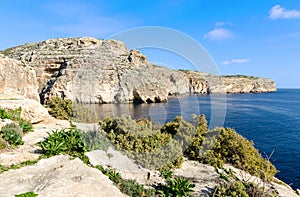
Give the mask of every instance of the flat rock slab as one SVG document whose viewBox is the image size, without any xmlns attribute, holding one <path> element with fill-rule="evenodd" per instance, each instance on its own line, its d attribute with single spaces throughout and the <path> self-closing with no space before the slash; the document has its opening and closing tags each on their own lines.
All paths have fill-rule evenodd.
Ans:
<svg viewBox="0 0 300 197">
<path fill-rule="evenodd" d="M 66 155 L 59 155 L 46 159 L 42 159 L 36 165 L 28 166 L 15 170 L 10 170 L 1 174 L 0 175 L 0 197 L 11 197 L 17 194 L 33 191 L 40 196 L 47 196 L 51 197 L 55 196 L 90 197 L 96 197 L 100 196 L 107 197 L 105 196 L 113 197 L 126 196 L 118 190 L 109 179 L 109 178 L 96 169 L 85 165 L 79 158 L 72 159 Z"/>
<path fill-rule="evenodd" d="M 163 183 L 164 179 L 159 176 L 159 173 L 153 170 L 146 169 L 141 166 L 136 164 L 133 160 L 129 158 L 125 155 L 118 151 L 110 147 L 107 151 L 99 150 L 95 150 L 86 154 L 89 158 L 90 161 L 92 165 L 96 166 L 97 165 L 101 165 L 105 167 L 109 167 L 115 169 L 121 174 L 122 178 L 135 180 L 141 184 L 145 185 L 150 186 L 157 183 Z M 108 156 L 110 153 L 111 157 Z M 149 177 L 147 176 L 150 175 Z"/>
<path fill-rule="evenodd" d="M 214 167 L 200 163 L 195 161 L 190 161 L 188 160 L 183 163 L 181 168 L 179 169 L 175 169 L 174 171 L 174 175 L 187 178 L 187 179 L 191 180 L 195 184 L 195 188 L 192 189 L 198 194 L 200 194 L 203 196 L 209 196 L 209 195 L 214 187 L 217 186 L 219 181 L 220 181 L 220 177 L 215 171 Z"/>
</svg>

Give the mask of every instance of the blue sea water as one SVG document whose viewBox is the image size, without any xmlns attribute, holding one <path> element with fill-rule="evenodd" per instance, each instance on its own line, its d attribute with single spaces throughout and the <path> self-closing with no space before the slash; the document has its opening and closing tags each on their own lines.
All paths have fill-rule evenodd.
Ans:
<svg viewBox="0 0 300 197">
<path fill-rule="evenodd" d="M 300 89 L 279 89 L 278 92 L 257 94 L 241 94 L 215 95 L 190 95 L 175 97 L 170 97 L 168 103 L 148 104 L 133 105 L 131 104 L 107 105 L 98 105 L 97 110 L 101 116 L 118 116 L 124 114 L 128 114 L 135 118 L 145 117 L 150 118 L 154 121 L 162 123 L 170 121 L 177 115 L 182 115 L 188 119 L 191 114 L 205 114 L 210 123 L 213 124 L 210 120 L 217 119 L 217 126 L 222 126 L 234 128 L 239 133 L 248 139 L 253 141 L 255 146 L 263 156 L 271 156 L 271 161 L 280 172 L 275 176 L 294 187 L 295 188 L 300 188 Z"/>
</svg>

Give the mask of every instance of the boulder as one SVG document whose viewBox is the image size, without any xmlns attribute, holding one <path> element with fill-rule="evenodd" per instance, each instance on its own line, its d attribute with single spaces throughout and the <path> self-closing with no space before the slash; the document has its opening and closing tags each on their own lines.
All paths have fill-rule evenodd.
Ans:
<svg viewBox="0 0 300 197">
<path fill-rule="evenodd" d="M 37 123 L 42 121 L 49 117 L 48 110 L 39 103 L 38 101 L 30 99 L 26 99 L 8 100 L 2 100 L 4 99 L 0 100 L 0 108 L 5 109 L 17 109 L 20 107 L 22 108 L 21 117 L 26 120 L 30 121 L 32 123 Z"/>
</svg>

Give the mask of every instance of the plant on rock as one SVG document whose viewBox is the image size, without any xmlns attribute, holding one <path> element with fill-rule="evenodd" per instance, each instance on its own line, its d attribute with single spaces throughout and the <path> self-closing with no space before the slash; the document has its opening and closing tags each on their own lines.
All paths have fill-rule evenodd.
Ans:
<svg viewBox="0 0 300 197">
<path fill-rule="evenodd" d="M 27 193 L 24 193 L 20 194 L 14 196 L 16 197 L 34 197 L 39 196 L 33 192 L 25 192 Z"/>
<path fill-rule="evenodd" d="M 193 188 L 195 187 L 195 184 L 191 183 L 186 179 L 181 177 L 178 177 L 174 178 L 168 178 L 167 181 L 167 185 L 160 185 L 159 187 L 158 194 L 159 194 L 164 197 L 184 197 L 189 196 L 194 192 Z"/>
<path fill-rule="evenodd" d="M 6 141 L 11 145 L 14 146 L 22 145 L 25 143 L 22 140 L 22 131 L 20 127 L 16 124 L 15 123 L 11 123 L 6 125 L 1 128 L 1 132 L 2 138 Z"/>
<path fill-rule="evenodd" d="M 59 97 L 51 97 L 48 106 L 49 104 L 50 109 L 49 110 L 50 115 L 51 115 L 56 118 L 61 119 L 66 119 L 66 120 L 72 117 L 73 112 L 72 105 L 72 101 L 67 99 L 63 99 Z"/>
</svg>

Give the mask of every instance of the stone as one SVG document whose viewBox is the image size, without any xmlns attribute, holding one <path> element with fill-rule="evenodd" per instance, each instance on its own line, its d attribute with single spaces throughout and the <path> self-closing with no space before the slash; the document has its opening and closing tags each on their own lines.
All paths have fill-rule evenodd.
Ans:
<svg viewBox="0 0 300 197">
<path fill-rule="evenodd" d="M 38 101 L 30 99 L 17 99 L 11 100 L 9 99 L 3 100 L 4 99 L 0 100 L 0 108 L 5 109 L 5 108 L 10 109 L 17 109 L 20 107 L 22 108 L 21 117 L 24 119 L 29 121 L 34 124 L 42 121 L 49 117 L 48 110 L 39 103 Z"/>
<path fill-rule="evenodd" d="M 40 160 L 37 164 L 20 168 L 16 170 L 10 170 L 0 174 L 0 196 L 12 196 L 30 191 L 34 192 L 40 196 L 50 197 L 55 196 L 76 196 L 80 197 L 93 196 L 126 196 L 117 189 L 109 178 L 96 169 L 85 165 L 79 158 L 72 159 L 66 155 L 58 155 L 47 159 Z"/>
</svg>

